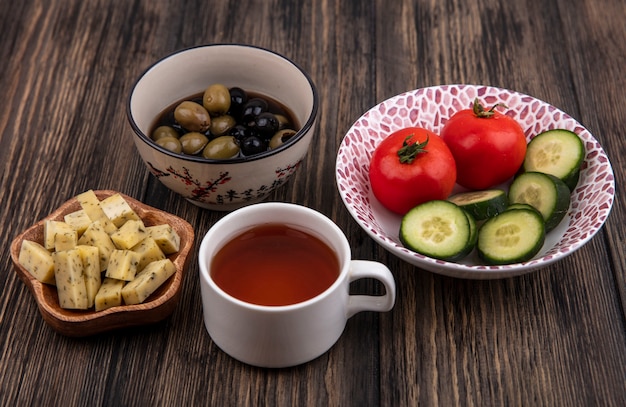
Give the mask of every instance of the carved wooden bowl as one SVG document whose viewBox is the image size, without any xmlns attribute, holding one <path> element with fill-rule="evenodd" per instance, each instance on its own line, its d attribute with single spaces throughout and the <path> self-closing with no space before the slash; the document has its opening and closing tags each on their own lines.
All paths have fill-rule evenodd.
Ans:
<svg viewBox="0 0 626 407">
<path fill-rule="evenodd" d="M 163 320 L 173 312 L 180 298 L 182 284 L 189 260 L 189 254 L 194 242 L 194 230 L 188 222 L 176 216 L 144 204 L 128 196 L 120 194 L 143 221 L 146 226 L 150 226 L 167 223 L 173 227 L 180 237 L 180 248 L 178 252 L 167 257 L 176 265 L 176 272 L 147 299 L 143 303 L 135 305 L 123 305 L 96 312 L 93 308 L 85 311 L 60 308 L 56 287 L 38 282 L 18 261 L 22 240 L 30 240 L 42 243 L 45 220 L 63 220 L 64 215 L 80 209 L 80 205 L 75 198 L 70 199 L 52 213 L 29 228 L 14 239 L 11 245 L 11 256 L 16 272 L 31 292 L 46 323 L 63 335 L 75 337 L 84 337 L 132 326 L 146 325 Z M 100 201 L 118 192 L 110 190 L 99 190 L 95 192 Z"/>
</svg>

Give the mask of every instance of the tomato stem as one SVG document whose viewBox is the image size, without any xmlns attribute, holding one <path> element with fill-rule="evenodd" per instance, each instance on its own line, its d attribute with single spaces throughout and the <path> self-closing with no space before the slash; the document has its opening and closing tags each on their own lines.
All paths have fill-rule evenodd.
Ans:
<svg viewBox="0 0 626 407">
<path fill-rule="evenodd" d="M 415 159 L 419 153 L 424 153 L 428 151 L 425 148 L 429 140 L 429 135 L 424 142 L 418 144 L 417 142 L 409 143 L 409 140 L 414 136 L 413 134 L 408 136 L 404 139 L 402 148 L 398 150 L 397 154 L 399 158 L 401 163 L 411 164 Z"/>
<path fill-rule="evenodd" d="M 474 98 L 473 108 L 473 112 L 476 117 L 481 118 L 489 118 L 493 116 L 495 112 L 496 107 L 500 106 L 506 108 L 508 108 L 505 104 L 501 103 L 496 104 L 492 106 L 489 110 L 485 110 L 485 109 L 480 102 L 478 98 Z"/>
</svg>

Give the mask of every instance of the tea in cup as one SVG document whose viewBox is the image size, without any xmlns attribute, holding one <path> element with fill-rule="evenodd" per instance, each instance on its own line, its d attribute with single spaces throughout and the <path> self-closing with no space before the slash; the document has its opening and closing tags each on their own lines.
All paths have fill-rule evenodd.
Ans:
<svg viewBox="0 0 626 407">
<path fill-rule="evenodd" d="M 325 353 L 339 338 L 349 318 L 360 311 L 391 311 L 395 301 L 395 282 L 389 268 L 378 262 L 351 259 L 351 251 L 346 237 L 336 224 L 319 212 L 301 205 L 273 202 L 250 205 L 230 213 L 214 224 L 202 240 L 199 252 L 200 279 L 205 327 L 216 345 L 232 357 L 247 364 L 263 367 L 287 367 L 307 362 Z M 376 279 L 382 283 L 386 293 L 380 295 L 349 295 L 350 282 L 363 278 Z"/>
</svg>

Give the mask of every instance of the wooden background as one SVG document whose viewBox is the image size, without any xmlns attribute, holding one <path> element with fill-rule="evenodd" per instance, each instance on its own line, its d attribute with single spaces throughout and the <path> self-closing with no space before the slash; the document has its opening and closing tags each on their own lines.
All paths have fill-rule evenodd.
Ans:
<svg viewBox="0 0 626 407">
<path fill-rule="evenodd" d="M 622 195 L 625 163 L 626 3 L 620 0 L 416 1 L 160 0 L 24 0 L 0 2 L 0 232 L 6 248 L 0 255 L 0 405 L 107 405 L 123 406 L 182 405 L 485 406 L 624 405 L 626 401 L 626 303 L 625 210 Z M 34 301 L 11 267 L 8 246 L 16 235 L 74 195 L 88 189 L 114 189 L 182 217 L 194 225 L 198 240 L 224 214 L 199 209 L 166 190 L 149 174 L 134 148 L 125 114 L 126 98 L 136 77 L 155 60 L 180 48 L 215 42 L 255 44 L 282 53 L 307 69 L 318 87 L 321 103 L 318 131 L 309 154 L 295 176 L 269 199 L 305 204 L 331 217 L 348 234 L 355 258 L 383 261 L 393 270 L 399 288 L 395 309 L 387 314 L 361 313 L 351 319 L 338 343 L 322 357 L 296 368 L 273 370 L 253 368 L 232 360 L 214 345 L 203 327 L 197 261 L 191 261 L 180 305 L 170 319 L 156 325 L 84 339 L 70 339 L 54 333 L 41 319 Z M 356 224 L 341 203 L 334 181 L 334 160 L 343 135 L 364 110 L 396 94 L 425 86 L 454 83 L 484 84 L 517 90 L 553 104 L 583 123 L 600 142 L 612 161 L 618 187 L 612 214 L 599 234 L 575 254 L 541 271 L 516 278 L 492 281 L 469 281 L 439 276 L 402 263 L 373 242 Z"/>
</svg>

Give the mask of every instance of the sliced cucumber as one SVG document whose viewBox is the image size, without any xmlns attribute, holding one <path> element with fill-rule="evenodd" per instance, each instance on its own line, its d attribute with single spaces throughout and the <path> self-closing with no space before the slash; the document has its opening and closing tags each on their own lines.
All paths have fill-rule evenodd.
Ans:
<svg viewBox="0 0 626 407">
<path fill-rule="evenodd" d="M 524 203 L 515 203 L 509 205 L 506 210 L 515 209 L 529 209 L 538 212 L 534 207 L 528 204 Z"/>
<path fill-rule="evenodd" d="M 477 251 L 480 258 L 488 264 L 495 265 L 509 264 L 527 261 L 533 258 L 539 251 L 543 245 L 545 238 L 545 223 L 540 213 L 532 208 L 514 208 L 505 211 L 486 221 L 478 231 Z"/>
<path fill-rule="evenodd" d="M 468 212 L 464 210 L 465 213 L 467 217 L 470 228 L 470 236 L 468 244 L 468 249 L 467 253 L 471 252 L 475 246 L 477 241 L 478 231 L 478 229 L 476 221 L 474 217 Z"/>
<path fill-rule="evenodd" d="M 532 139 L 527 146 L 527 151 L 523 165 L 524 171 L 545 173 L 553 175 L 561 179 L 571 191 L 576 187 L 579 177 L 580 169 L 584 159 L 585 151 L 582 140 L 575 133 L 568 130 L 557 129 L 543 132 Z"/>
<path fill-rule="evenodd" d="M 470 220 L 470 215 L 454 203 L 442 200 L 432 200 L 419 205 L 410 210 L 403 218 L 401 222 L 399 237 L 404 246 L 411 250 L 427 256 L 443 260 L 457 260 L 465 256 L 472 250 L 474 245 Z"/>
<path fill-rule="evenodd" d="M 509 190 L 509 200 L 510 204 L 524 203 L 532 206 L 540 212 L 544 219 L 546 231 L 550 231 L 556 227 L 567 213 L 570 203 L 570 191 L 566 184 L 558 178 L 552 175 L 538 172 L 525 172 L 514 179 Z"/>
<path fill-rule="evenodd" d="M 494 216 L 504 211 L 508 204 L 508 200 L 505 191 L 497 189 L 465 192 L 451 196 L 448 200 L 456 204 L 471 214 L 476 220 L 480 221 Z"/>
</svg>

